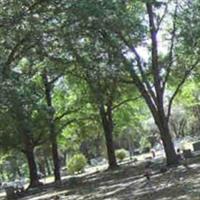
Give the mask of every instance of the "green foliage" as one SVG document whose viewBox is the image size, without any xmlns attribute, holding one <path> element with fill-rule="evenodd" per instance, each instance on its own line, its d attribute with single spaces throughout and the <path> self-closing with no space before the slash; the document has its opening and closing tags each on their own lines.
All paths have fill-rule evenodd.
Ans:
<svg viewBox="0 0 200 200">
<path fill-rule="evenodd" d="M 188 107 L 188 108 L 199 104 L 199 98 L 198 100 L 199 92 L 199 84 L 192 80 L 188 80 L 190 81 L 187 81 L 181 92 L 179 94 L 176 100 L 177 104 L 180 104 L 186 107 Z"/>
<path fill-rule="evenodd" d="M 149 141 L 148 137 L 143 136 L 140 141 L 140 145 L 142 149 L 149 148 L 151 147 L 150 141 Z"/>
<path fill-rule="evenodd" d="M 105 108 L 111 106 L 114 127 L 115 141 L 128 141 L 130 146 L 146 148 L 150 147 L 149 138 L 152 131 L 149 126 L 145 129 L 144 125 L 150 114 L 142 98 L 131 101 L 140 95 L 133 86 L 130 75 L 127 69 L 130 63 L 146 89 L 151 86 L 155 89 L 154 82 L 155 78 L 152 73 L 152 63 L 146 53 L 151 48 L 149 44 L 149 30 L 145 3 L 150 2 L 154 3 L 155 19 L 162 24 L 158 27 L 159 38 L 158 52 L 162 51 L 162 45 L 165 52 L 169 46 L 174 34 L 174 39 L 172 55 L 163 52 L 159 53 L 160 80 L 165 81 L 165 75 L 169 72 L 166 88 L 166 107 L 168 98 L 170 98 L 190 65 L 196 61 L 199 56 L 200 41 L 199 36 L 199 17 L 200 5 L 198 1 L 184 1 L 178 5 L 178 10 L 174 25 L 178 31 L 173 30 L 173 18 L 175 6 L 174 1 L 169 1 L 169 13 L 166 9 L 166 20 L 162 20 L 162 11 L 166 3 L 145 0 L 141 1 L 105 0 L 89 0 L 55 1 L 13 1 L 9 4 L 5 1 L 0 2 L 1 24 L 0 38 L 1 62 L 1 71 L 6 70 L 8 76 L 6 81 L 1 83 L 0 106 L 0 132 L 1 148 L 7 151 L 14 149 L 18 151 L 25 150 L 24 138 L 28 138 L 33 146 L 41 145 L 49 139 L 48 128 L 50 111 L 53 111 L 55 126 L 58 142 L 63 151 L 73 153 L 79 151 L 81 146 L 89 153 L 101 152 L 106 148 L 96 149 L 104 145 L 101 123 L 98 110 L 101 105 Z M 187 119 L 186 132 L 198 132 L 200 116 L 199 91 L 199 78 L 194 77 L 199 70 L 197 67 L 180 93 L 175 103 L 180 104 L 184 114 L 173 113 L 171 118 L 175 129 Z M 51 94 L 53 110 L 46 105 L 44 85 L 40 73 L 46 68 L 51 87 Z M 86 159 L 79 153 L 73 157 L 68 166 L 72 173 L 82 171 L 86 163 Z M 138 52 L 141 56 L 144 72 L 138 69 L 133 49 L 138 50 L 142 47 L 146 47 L 142 53 Z M 126 153 L 123 148 L 115 152 L 119 160 L 123 160 Z M 174 57 L 171 64 L 170 56 Z"/>
<path fill-rule="evenodd" d="M 121 161 L 123 161 L 128 155 L 128 151 L 124 149 L 119 149 L 115 151 L 115 154 L 118 160 L 119 159 Z"/>
<path fill-rule="evenodd" d="M 73 174 L 77 172 L 78 173 L 83 172 L 84 169 L 87 163 L 87 161 L 84 155 L 82 154 L 75 154 L 69 161 L 67 165 L 67 167 L 69 174 Z"/>
</svg>

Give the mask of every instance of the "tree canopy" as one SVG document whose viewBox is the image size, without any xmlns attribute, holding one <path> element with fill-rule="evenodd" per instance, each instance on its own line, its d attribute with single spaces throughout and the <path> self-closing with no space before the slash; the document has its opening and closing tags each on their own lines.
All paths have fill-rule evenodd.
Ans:
<svg viewBox="0 0 200 200">
<path fill-rule="evenodd" d="M 199 13 L 200 5 L 198 1 L 178 0 L 157 1 L 153 0 L 134 1 L 128 0 L 64 0 L 56 1 L 25 0 L 21 1 L 0 1 L 0 52 L 1 89 L 0 100 L 0 151 L 8 155 L 15 151 L 22 155 L 23 159 L 27 159 L 30 177 L 30 187 L 40 184 L 38 174 L 38 165 L 42 170 L 41 160 L 45 160 L 45 164 L 50 172 L 52 167 L 56 181 L 61 181 L 61 170 L 67 159 L 77 153 L 83 152 L 89 163 L 92 158 L 106 155 L 110 169 L 116 169 L 118 165 L 115 155 L 115 148 L 124 148 L 132 152 L 138 148 L 152 147 L 158 138 L 162 140 L 168 165 L 178 164 L 176 150 L 173 143 L 173 138 L 188 135 L 197 135 L 199 131 L 199 121 L 200 117 L 199 96 Z M 45 159 L 42 152 L 46 149 L 52 152 Z"/>
</svg>

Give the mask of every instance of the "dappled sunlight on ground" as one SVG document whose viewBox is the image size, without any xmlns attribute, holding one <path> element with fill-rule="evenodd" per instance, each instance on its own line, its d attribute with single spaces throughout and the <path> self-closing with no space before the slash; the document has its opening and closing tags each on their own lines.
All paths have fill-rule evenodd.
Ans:
<svg viewBox="0 0 200 200">
<path fill-rule="evenodd" d="M 171 169 L 164 173 L 158 173 L 158 170 L 153 171 L 153 174 L 149 183 L 144 176 L 144 163 L 140 163 L 137 165 L 128 163 L 130 164 L 123 164 L 118 170 L 113 172 L 109 171 L 102 171 L 88 174 L 80 175 L 65 179 L 61 185 L 53 185 L 45 186 L 38 192 L 34 196 L 33 194 L 19 199 L 24 200 L 63 200 L 126 200 L 189 200 L 200 200 L 200 164 L 191 164 L 189 170 L 182 166 L 175 168 Z"/>
</svg>

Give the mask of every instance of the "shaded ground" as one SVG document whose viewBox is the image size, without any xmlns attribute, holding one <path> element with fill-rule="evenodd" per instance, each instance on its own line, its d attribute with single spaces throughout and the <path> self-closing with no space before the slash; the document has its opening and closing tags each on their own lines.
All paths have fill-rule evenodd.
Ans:
<svg viewBox="0 0 200 200">
<path fill-rule="evenodd" d="M 96 167 L 89 171 L 90 173 L 79 175 L 72 177 L 65 177 L 65 178 L 62 184 L 51 184 L 53 183 L 46 184 L 38 189 L 25 193 L 24 196 L 18 199 L 22 200 L 56 200 L 60 199 L 73 200 L 103 200 L 101 199 L 110 200 L 144 200 L 148 199 L 157 200 L 189 200 L 187 199 L 196 200 L 200 200 L 200 157 L 197 157 L 190 160 L 190 169 L 186 169 L 185 167 L 181 166 L 177 168 L 174 168 L 164 173 L 160 173 L 160 166 L 154 164 L 153 170 L 153 174 L 149 183 L 144 176 L 144 161 L 137 164 L 131 163 L 123 163 L 118 170 L 113 172 L 109 171 L 105 171 L 105 166 L 98 167 L 99 171 L 94 173 Z"/>
<path fill-rule="evenodd" d="M 24 200 L 59 200 L 57 199 L 71 200 L 133 200 L 131 199 L 138 200 L 172 200 L 170 199 L 179 200 L 200 200 L 200 163 L 196 164 L 194 163 L 190 165 L 190 169 L 186 169 L 185 167 L 181 166 L 177 168 L 171 169 L 164 173 L 158 173 L 157 174 L 158 170 L 154 169 L 154 173 L 149 184 L 143 174 L 144 163 L 137 165 L 133 164 L 125 165 L 121 166 L 118 170 L 114 172 L 108 171 L 97 172 L 92 174 L 75 176 L 65 181 L 60 185 L 51 184 L 44 186 L 37 191 L 35 195 L 29 195 L 19 199 Z"/>
</svg>

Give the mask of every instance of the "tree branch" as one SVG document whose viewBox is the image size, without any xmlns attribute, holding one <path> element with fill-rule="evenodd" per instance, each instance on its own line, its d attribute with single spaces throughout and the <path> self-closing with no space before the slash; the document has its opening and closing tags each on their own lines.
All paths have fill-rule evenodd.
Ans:
<svg viewBox="0 0 200 200">
<path fill-rule="evenodd" d="M 92 120 L 95 119 L 90 117 L 87 117 L 83 118 L 75 118 L 68 121 L 61 126 L 61 129 L 60 127 L 57 133 L 60 133 L 64 128 L 73 123 L 78 123 L 78 121 L 88 120 L 88 119 Z"/>
<path fill-rule="evenodd" d="M 155 105 L 155 103 L 152 98 L 152 97 L 147 89 L 136 73 L 133 67 L 132 62 L 131 64 L 120 50 L 119 55 L 122 59 L 122 61 L 127 68 L 129 69 L 131 77 L 132 77 L 135 86 L 136 86 L 140 93 L 144 98 L 144 99 L 149 107 L 150 110 L 152 114 L 156 119 L 157 115 L 157 109 Z M 112 46 L 113 47 L 118 49 L 118 46 L 109 38 L 108 34 L 107 34 L 100 32 L 100 33 L 103 37 L 105 40 L 105 42 L 109 42 Z"/>
<path fill-rule="evenodd" d="M 199 63 L 200 59 L 197 59 L 197 60 L 192 66 L 190 69 L 186 70 L 184 76 L 178 85 L 169 101 L 167 116 L 167 119 L 168 121 L 171 113 L 171 109 L 173 101 L 178 93 L 185 82 L 186 80 L 189 76 L 193 70 Z"/>
<path fill-rule="evenodd" d="M 131 80 L 125 79 L 119 79 L 119 82 L 126 84 L 134 84 L 134 82 L 131 78 Z"/>
<path fill-rule="evenodd" d="M 116 105 L 115 104 L 112 108 L 112 110 L 118 109 L 117 108 L 126 103 L 131 101 L 135 101 L 141 98 L 143 96 L 141 95 L 137 97 L 132 99 L 127 99 L 121 102 Z"/>
<path fill-rule="evenodd" d="M 166 3 L 165 6 L 164 12 L 160 19 L 159 21 L 158 19 L 156 31 L 158 32 L 160 28 L 160 26 L 164 19 L 167 13 L 168 9 L 168 3 Z"/>
<path fill-rule="evenodd" d="M 173 18 L 173 29 L 171 35 L 172 33 L 171 42 L 169 53 L 169 62 L 166 68 L 166 72 L 167 70 L 166 74 L 165 79 L 163 83 L 162 90 L 164 90 L 170 74 L 172 65 L 173 63 L 173 53 L 175 40 L 176 34 L 176 22 L 177 16 L 178 6 L 176 3 L 176 6 Z"/>
<path fill-rule="evenodd" d="M 2 18 L 0 21 L 0 27 L 7 28 L 9 28 L 19 23 L 20 23 L 20 21 L 24 19 L 24 17 L 28 16 L 31 12 L 33 12 L 35 8 L 36 8 L 38 4 L 39 5 L 45 2 L 45 1 L 47 2 L 48 0 L 38 0 L 34 2 L 24 10 L 25 9 L 21 9 L 21 11 L 15 15 L 14 15 L 9 18 Z"/>
<path fill-rule="evenodd" d="M 134 84 L 138 89 L 140 93 L 144 98 L 144 99 L 149 107 L 149 108 L 153 115 L 154 116 L 156 117 L 156 114 L 157 110 L 155 104 L 155 103 L 152 99 L 148 92 L 148 91 L 143 84 L 137 75 L 132 67 L 132 65 L 128 63 L 129 62 L 125 59 L 127 58 L 123 58 L 124 61 L 126 65 L 130 65 L 129 67 L 132 79 L 133 79 Z"/>
<path fill-rule="evenodd" d="M 44 144 L 46 141 L 46 139 L 42 139 L 43 137 L 43 133 L 40 133 L 38 137 L 36 138 L 38 139 L 33 140 L 33 144 L 34 146 L 38 146 Z"/>
<path fill-rule="evenodd" d="M 63 76 L 63 74 L 61 74 L 57 76 L 48 82 L 50 85 L 56 82 L 59 78 Z"/>
<path fill-rule="evenodd" d="M 54 121 L 57 121 L 61 119 L 65 116 L 76 112 L 80 110 L 80 108 L 77 108 L 73 110 L 69 110 L 63 113 L 55 118 Z"/>
<path fill-rule="evenodd" d="M 4 64 L 3 70 L 2 72 L 4 77 L 6 77 L 8 74 L 10 65 L 13 61 L 16 53 L 21 45 L 28 39 L 29 33 L 28 33 L 18 42 L 17 42 L 13 48 L 8 56 L 7 60 L 6 61 Z"/>
<path fill-rule="evenodd" d="M 154 85 L 156 92 L 157 97 L 155 103 L 160 105 L 163 104 L 162 99 L 163 93 L 161 89 L 161 83 L 160 72 L 160 68 L 158 62 L 158 50 L 157 35 L 157 31 L 155 25 L 154 18 L 155 15 L 153 11 L 153 7 L 151 2 L 147 2 L 146 5 L 149 21 L 150 34 L 151 40 L 151 51 L 152 69 L 152 73 L 154 80 Z"/>
<path fill-rule="evenodd" d="M 129 42 L 125 39 L 121 33 L 118 33 L 120 37 L 125 44 L 134 54 L 136 59 L 137 65 L 139 69 L 140 73 L 142 77 L 142 79 L 144 82 L 151 96 L 154 100 L 156 103 L 156 98 L 151 86 L 150 85 L 150 84 L 147 79 L 147 77 L 144 71 L 143 67 L 142 60 L 139 54 L 134 46 L 129 44 Z"/>
</svg>

